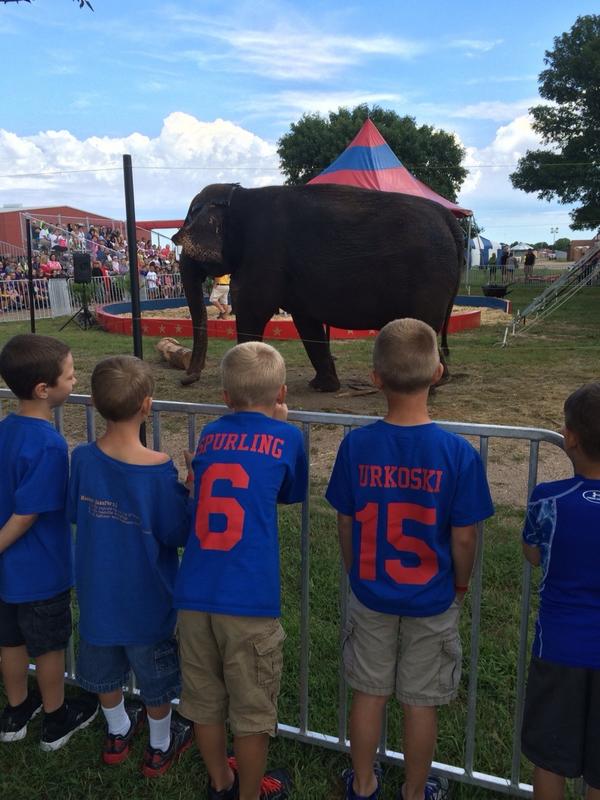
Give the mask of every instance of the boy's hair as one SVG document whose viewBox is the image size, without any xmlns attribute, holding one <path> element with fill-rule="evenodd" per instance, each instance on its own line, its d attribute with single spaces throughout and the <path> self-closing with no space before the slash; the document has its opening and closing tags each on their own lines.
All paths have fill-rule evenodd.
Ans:
<svg viewBox="0 0 600 800">
<path fill-rule="evenodd" d="M 154 380 L 150 365 L 134 356 L 123 355 L 106 358 L 99 362 L 94 369 L 91 379 L 91 389 L 94 405 L 104 419 L 116 422 L 128 420 L 135 416 L 140 409 L 145 398 L 152 395 L 154 390 Z"/>
<path fill-rule="evenodd" d="M 284 359 L 276 349 L 262 342 L 252 341 L 236 345 L 225 354 L 221 362 L 221 376 L 223 389 L 228 392 L 232 407 L 237 410 L 257 406 L 265 406 L 275 402 L 279 390 L 286 380 L 286 372 Z"/>
<path fill-rule="evenodd" d="M 64 362 L 70 352 L 69 345 L 53 337 L 35 334 L 21 334 L 13 337 L 7 342 L 0 353 L 0 374 L 13 393 L 21 400 L 27 400 L 32 399 L 34 387 L 40 383 L 45 383 L 49 386 L 55 386 L 63 370 Z"/>
<path fill-rule="evenodd" d="M 565 424 L 568 429 L 576 434 L 583 452 L 591 459 L 600 461 L 600 382 L 594 382 L 582 386 L 572 393 L 566 400 L 564 404 Z"/>
<path fill-rule="evenodd" d="M 433 329 L 422 321 L 410 318 L 404 318 L 389 322 L 380 331 L 375 340 L 373 355 L 373 367 L 381 379 L 385 389 L 401 393 L 413 393 L 430 386 L 436 369 L 440 363 L 436 335 Z"/>
</svg>

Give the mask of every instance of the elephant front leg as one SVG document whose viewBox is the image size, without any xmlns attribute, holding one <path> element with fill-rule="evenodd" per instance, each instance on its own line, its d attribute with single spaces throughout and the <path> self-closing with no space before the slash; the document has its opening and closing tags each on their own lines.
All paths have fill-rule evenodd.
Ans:
<svg viewBox="0 0 600 800">
<path fill-rule="evenodd" d="M 334 392 L 340 388 L 340 383 L 338 378 L 323 324 L 311 317 L 293 312 L 292 315 L 294 323 L 302 340 L 308 356 L 316 372 L 315 377 L 308 383 L 313 389 L 323 392 Z"/>
<path fill-rule="evenodd" d="M 205 365 L 207 349 L 207 314 L 203 291 L 203 274 L 192 266 L 187 265 L 181 269 L 182 281 L 184 290 L 190 311 L 193 329 L 193 348 L 191 360 L 185 376 L 181 378 L 181 385 L 188 385 L 197 381 Z"/>
</svg>

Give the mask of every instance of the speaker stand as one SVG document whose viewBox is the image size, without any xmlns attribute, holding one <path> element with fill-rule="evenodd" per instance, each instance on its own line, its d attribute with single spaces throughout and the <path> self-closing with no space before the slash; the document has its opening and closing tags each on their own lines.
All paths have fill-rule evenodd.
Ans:
<svg viewBox="0 0 600 800">
<path fill-rule="evenodd" d="M 97 323 L 93 315 L 90 311 L 88 306 L 87 287 L 87 283 L 82 283 L 82 306 L 58 329 L 61 331 L 68 326 L 71 322 L 75 322 L 82 330 L 86 330 L 92 327 Z"/>
</svg>

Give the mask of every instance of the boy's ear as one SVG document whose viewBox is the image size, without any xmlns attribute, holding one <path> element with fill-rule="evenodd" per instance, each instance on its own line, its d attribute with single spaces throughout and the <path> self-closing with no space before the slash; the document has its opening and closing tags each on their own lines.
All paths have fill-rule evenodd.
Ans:
<svg viewBox="0 0 600 800">
<path fill-rule="evenodd" d="M 432 377 L 431 385 L 437 384 L 440 380 L 442 376 L 444 371 L 444 365 L 440 362 L 437 367 Z"/>
<path fill-rule="evenodd" d="M 562 431 L 564 438 L 565 450 L 571 450 L 577 447 L 579 443 L 578 437 L 576 433 L 565 426 L 564 425 Z"/>
<path fill-rule="evenodd" d="M 228 408 L 233 408 L 233 407 L 229 393 L 227 390 L 223 390 L 223 398 Z"/>
<path fill-rule="evenodd" d="M 149 416 L 151 410 L 152 404 L 152 397 L 147 395 L 144 399 L 140 408 L 140 411 L 144 417 Z"/>
<path fill-rule="evenodd" d="M 280 388 L 277 394 L 276 399 L 276 403 L 279 404 L 283 404 L 285 401 L 287 394 L 287 385 L 283 384 Z"/>
<path fill-rule="evenodd" d="M 371 380 L 373 384 L 377 389 L 381 390 L 383 387 L 383 382 L 378 372 L 373 369 L 370 374 Z"/>
<path fill-rule="evenodd" d="M 44 382 L 40 382 L 34 386 L 31 396 L 33 400 L 44 400 L 48 398 L 48 384 Z"/>
</svg>

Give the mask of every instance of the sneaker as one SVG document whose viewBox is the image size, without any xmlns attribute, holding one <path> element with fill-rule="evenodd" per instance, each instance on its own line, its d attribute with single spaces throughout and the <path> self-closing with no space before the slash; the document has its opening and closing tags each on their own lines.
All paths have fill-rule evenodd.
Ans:
<svg viewBox="0 0 600 800">
<path fill-rule="evenodd" d="M 260 787 L 260 791 L 259 800 L 286 800 L 292 785 L 291 777 L 286 769 L 284 769 L 268 770 L 263 777 Z M 228 763 L 234 774 L 234 784 L 230 789 L 217 792 L 209 787 L 208 800 L 236 800 L 239 796 L 239 789 L 238 768 L 235 756 L 229 756 Z"/>
<path fill-rule="evenodd" d="M 99 707 L 98 703 L 94 704 L 78 699 L 66 700 L 66 714 L 61 722 L 50 721 L 45 717 L 42 724 L 42 732 L 40 746 L 43 751 L 56 751 L 65 745 L 76 731 L 86 728 L 94 720 L 98 713 Z"/>
<path fill-rule="evenodd" d="M 232 785 L 229 789 L 224 789 L 218 791 L 211 786 L 209 781 L 207 792 L 207 800 L 238 800 L 239 796 L 239 780 L 236 759 L 233 757 L 229 757 L 228 760 L 229 765 L 233 772 L 234 776 L 234 781 Z"/>
<path fill-rule="evenodd" d="M 40 695 L 35 689 L 28 693 L 26 700 L 19 706 L 15 708 L 5 707 L 0 717 L 0 742 L 12 742 L 21 740 L 26 736 L 28 722 L 42 710 L 42 700 Z"/>
<path fill-rule="evenodd" d="M 143 757 L 142 772 L 145 777 L 155 778 L 163 775 L 192 744 L 193 734 L 192 724 L 174 711 L 171 722 L 171 741 L 167 752 L 154 748 L 148 745 Z"/>
<path fill-rule="evenodd" d="M 381 766 L 377 763 L 375 763 L 373 768 L 377 782 L 376 790 L 368 796 L 357 795 L 353 788 L 354 776 L 354 770 L 350 768 L 345 769 L 342 773 L 342 779 L 345 785 L 345 791 L 344 800 L 378 800 L 381 794 L 382 772 Z"/>
<path fill-rule="evenodd" d="M 444 777 L 430 776 L 426 782 L 425 789 L 424 800 L 446 800 L 450 797 L 451 787 L 448 779 Z"/>
<path fill-rule="evenodd" d="M 291 777 L 286 769 L 267 770 L 261 782 L 259 800 L 286 800 L 292 785 Z"/>
<path fill-rule="evenodd" d="M 143 725 L 146 717 L 146 711 L 144 706 L 140 701 L 133 700 L 125 702 L 125 708 L 130 720 L 130 727 L 128 732 L 124 735 L 116 735 L 108 733 L 105 740 L 102 753 L 102 761 L 106 764 L 111 765 L 118 764 L 126 760 L 130 753 L 130 745 L 134 737 L 139 731 Z"/>
</svg>

